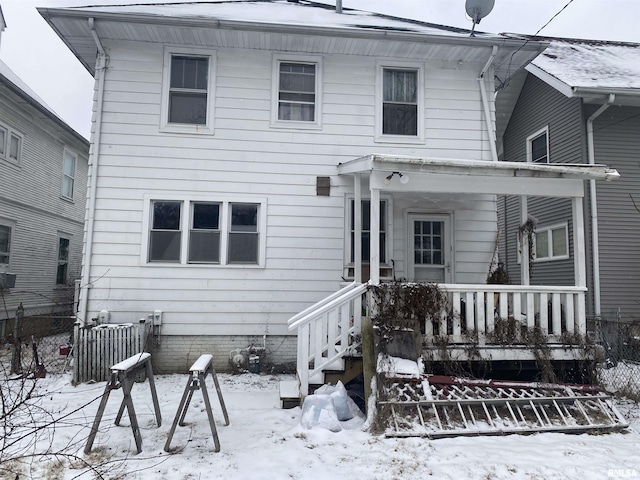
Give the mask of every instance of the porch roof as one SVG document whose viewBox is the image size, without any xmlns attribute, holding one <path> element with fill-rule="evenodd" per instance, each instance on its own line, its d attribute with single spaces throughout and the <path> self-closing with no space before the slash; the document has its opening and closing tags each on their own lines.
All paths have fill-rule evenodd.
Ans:
<svg viewBox="0 0 640 480">
<path fill-rule="evenodd" d="M 458 159 L 426 158 L 373 154 L 338 164 L 338 173 L 342 175 L 361 173 L 370 175 L 370 188 L 394 191 L 426 191 L 436 193 L 474 193 L 551 196 L 560 197 L 580 197 L 584 195 L 583 180 L 613 180 L 619 177 L 619 172 L 604 165 L 570 164 L 545 164 L 501 161 L 497 162 Z"/>
</svg>

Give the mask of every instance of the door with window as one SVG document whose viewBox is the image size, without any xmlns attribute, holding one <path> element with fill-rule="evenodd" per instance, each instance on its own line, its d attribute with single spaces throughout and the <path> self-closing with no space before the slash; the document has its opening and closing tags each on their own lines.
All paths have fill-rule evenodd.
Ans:
<svg viewBox="0 0 640 480">
<path fill-rule="evenodd" d="M 408 276 L 411 281 L 422 282 L 451 283 L 451 218 L 447 215 L 426 215 L 410 214 L 408 218 Z"/>
</svg>

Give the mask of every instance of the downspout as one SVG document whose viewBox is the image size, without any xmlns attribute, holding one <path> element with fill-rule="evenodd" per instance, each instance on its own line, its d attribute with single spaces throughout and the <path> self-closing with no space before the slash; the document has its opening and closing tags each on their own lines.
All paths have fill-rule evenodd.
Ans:
<svg viewBox="0 0 640 480">
<path fill-rule="evenodd" d="M 87 214 L 84 258 L 81 283 L 81 303 L 79 311 L 80 320 L 83 324 L 87 324 L 87 310 L 89 290 L 91 286 L 90 279 L 95 213 L 100 144 L 105 77 L 107 61 L 107 56 L 96 31 L 94 18 L 88 18 L 90 31 L 98 49 L 95 74 L 97 78 L 98 88 L 96 103 L 95 121 L 90 156 L 91 171 Z"/>
<path fill-rule="evenodd" d="M 479 83 L 482 103 L 484 112 L 486 126 L 489 138 L 492 160 L 497 162 L 498 160 L 495 132 L 492 126 L 491 116 L 484 78 L 485 75 L 491 66 L 496 56 L 498 50 L 498 46 L 494 45 L 492 49 L 492 53 L 477 79 Z"/>
<path fill-rule="evenodd" d="M 592 237 L 593 284 L 594 306 L 594 312 L 595 316 L 601 316 L 600 287 L 599 258 L 599 240 L 598 219 L 596 195 L 596 183 L 594 179 L 589 180 L 590 194 L 590 201 Z M 607 102 L 600 106 L 587 120 L 587 132 L 588 162 L 591 166 L 595 164 L 594 132 L 593 125 L 594 121 L 598 117 L 615 101 L 615 94 L 610 94 Z"/>
</svg>

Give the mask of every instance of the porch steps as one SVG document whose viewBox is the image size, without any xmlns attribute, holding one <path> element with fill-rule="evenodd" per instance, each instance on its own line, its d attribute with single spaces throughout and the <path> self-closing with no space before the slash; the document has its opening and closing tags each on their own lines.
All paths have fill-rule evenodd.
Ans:
<svg viewBox="0 0 640 480">
<path fill-rule="evenodd" d="M 325 384 L 335 385 L 339 381 L 346 385 L 349 382 L 354 379 L 359 375 L 363 373 L 363 364 L 362 357 L 351 356 L 343 358 L 343 369 L 335 369 L 325 370 L 316 376 L 310 379 L 309 393 L 313 393 L 316 389 Z M 284 409 L 294 408 L 301 405 L 301 397 L 297 380 L 281 381 L 279 387 L 281 406 Z"/>
<path fill-rule="evenodd" d="M 611 397 L 599 387 L 584 385 L 545 384 L 529 382 L 514 382 L 466 379 L 453 377 L 421 375 L 404 375 L 392 376 L 378 375 L 382 381 L 378 405 L 378 412 L 388 437 L 427 437 L 432 439 L 458 436 L 525 434 L 543 432 L 588 433 L 618 431 L 628 427 L 628 422 L 622 417 L 613 404 Z"/>
</svg>

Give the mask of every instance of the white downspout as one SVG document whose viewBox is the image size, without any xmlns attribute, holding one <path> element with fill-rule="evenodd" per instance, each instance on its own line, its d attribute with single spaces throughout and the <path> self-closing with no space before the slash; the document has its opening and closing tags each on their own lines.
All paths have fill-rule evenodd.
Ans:
<svg viewBox="0 0 640 480">
<path fill-rule="evenodd" d="M 478 79 L 483 107 L 486 126 L 489 138 L 492 160 L 497 162 L 498 160 L 495 131 L 492 124 L 488 98 L 487 95 L 484 77 L 491 66 L 496 56 L 498 49 L 494 44 L 491 55 L 481 72 Z"/>
<path fill-rule="evenodd" d="M 107 61 L 107 55 L 96 32 L 94 19 L 89 17 L 88 21 L 90 30 L 98 50 L 95 73 L 98 85 L 94 126 L 90 157 L 90 163 L 91 169 L 86 227 L 84 256 L 81 285 L 81 302 L 79 312 L 80 320 L 83 324 L 87 324 L 87 310 L 89 290 L 91 286 L 90 279 L 95 212 L 100 144 L 105 77 Z"/>
<path fill-rule="evenodd" d="M 601 316 L 600 287 L 599 258 L 599 240 L 598 219 L 596 195 L 596 183 L 594 179 L 589 180 L 590 194 L 591 225 L 592 229 L 592 247 L 593 279 L 594 311 L 595 316 Z M 615 94 L 610 94 L 607 102 L 599 107 L 587 120 L 587 131 L 588 163 L 594 166 L 595 162 L 594 133 L 593 124 L 596 118 L 600 116 L 615 100 Z"/>
</svg>

